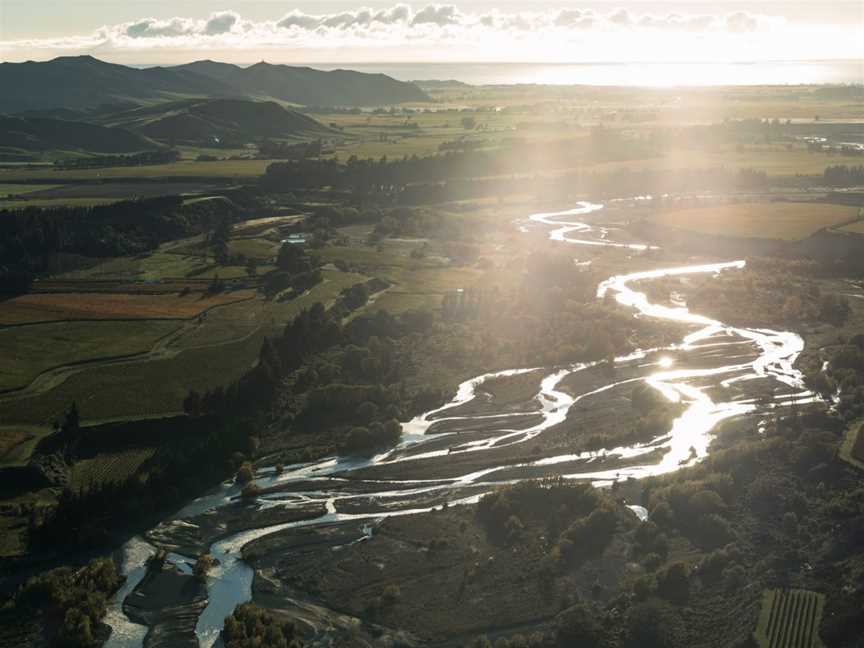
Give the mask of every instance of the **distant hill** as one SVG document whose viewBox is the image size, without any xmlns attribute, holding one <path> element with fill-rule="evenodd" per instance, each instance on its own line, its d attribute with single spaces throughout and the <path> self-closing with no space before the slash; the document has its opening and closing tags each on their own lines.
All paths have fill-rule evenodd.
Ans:
<svg viewBox="0 0 864 648">
<path fill-rule="evenodd" d="M 428 96 L 415 85 L 398 81 L 384 75 L 339 70 L 330 72 L 262 63 L 246 68 L 209 61 L 202 61 L 181 66 L 138 69 L 104 62 L 90 56 L 59 57 L 48 62 L 0 63 L 0 86 L 6 90 L 0 94 L 0 114 L 58 109 L 89 110 L 104 104 L 148 104 L 194 97 L 234 97 L 273 98 L 304 105 L 336 105 L 365 106 L 429 100 Z"/>
<path fill-rule="evenodd" d="M 101 123 L 134 131 L 147 137 L 165 142 L 189 143 L 241 141 L 245 142 L 253 138 L 307 139 L 324 138 L 338 134 L 333 130 L 305 115 L 285 108 L 274 102 L 260 102 L 238 99 L 196 99 L 144 107 L 103 117 Z"/>
<path fill-rule="evenodd" d="M 121 128 L 114 128 L 81 122 L 39 117 L 27 118 L 0 116 L 0 149 L 17 149 L 30 152 L 53 151 L 77 151 L 93 153 L 114 154 L 128 153 L 161 148 L 159 144 L 146 137 Z"/>
<path fill-rule="evenodd" d="M 369 74 L 346 70 L 322 71 L 310 68 L 268 64 L 263 62 L 244 68 L 234 65 L 205 60 L 192 63 L 171 69 L 194 74 L 211 79 L 246 95 L 268 97 L 303 105 L 342 106 L 365 106 L 428 101 L 429 97 L 415 85 L 399 81 L 382 74 Z"/>
</svg>

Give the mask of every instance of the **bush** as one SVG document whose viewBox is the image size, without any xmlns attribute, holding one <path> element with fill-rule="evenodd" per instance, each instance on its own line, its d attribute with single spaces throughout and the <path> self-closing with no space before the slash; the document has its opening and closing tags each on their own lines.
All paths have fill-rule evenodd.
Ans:
<svg viewBox="0 0 864 648">
<path fill-rule="evenodd" d="M 15 606 L 23 612 L 41 614 L 49 633 L 56 635 L 56 645 L 86 648 L 97 645 L 93 633 L 106 613 L 107 598 L 121 585 L 123 578 L 117 574 L 115 564 L 109 559 L 97 559 L 77 571 L 67 567 L 56 569 L 33 578 L 26 582 L 15 598 Z"/>
<path fill-rule="evenodd" d="M 217 563 L 209 553 L 205 553 L 200 555 L 193 568 L 193 573 L 196 578 L 204 579 L 212 568 Z"/>
<path fill-rule="evenodd" d="M 225 619 L 225 624 L 221 635 L 225 648 L 302 648 L 302 644 L 296 636 L 294 624 L 289 622 L 281 623 L 274 618 L 272 614 L 252 603 L 240 604 L 234 611 L 233 614 Z"/>
<path fill-rule="evenodd" d="M 254 480 L 254 473 L 251 464 L 248 462 L 244 462 L 241 466 L 236 474 L 235 481 L 238 485 L 245 486 Z"/>
<path fill-rule="evenodd" d="M 677 562 L 668 566 L 657 575 L 657 591 L 659 596 L 672 602 L 681 603 L 685 602 L 689 597 L 690 586 L 689 579 L 689 572 L 687 566 L 683 563 Z"/>
<path fill-rule="evenodd" d="M 562 648 L 569 648 L 577 646 L 581 648 L 592 648 L 599 645 L 603 630 L 597 620 L 597 614 L 584 604 L 579 603 L 557 616 L 556 623 L 556 642 Z"/>
</svg>

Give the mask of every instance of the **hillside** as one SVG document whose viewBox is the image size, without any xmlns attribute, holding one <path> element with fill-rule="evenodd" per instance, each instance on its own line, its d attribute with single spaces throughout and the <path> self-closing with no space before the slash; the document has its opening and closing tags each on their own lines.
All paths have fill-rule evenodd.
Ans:
<svg viewBox="0 0 864 648">
<path fill-rule="evenodd" d="M 267 97 L 304 105 L 343 105 L 368 106 L 417 101 L 428 101 L 429 97 L 415 85 L 398 81 L 382 74 L 368 74 L 345 70 L 321 71 L 306 67 L 297 67 L 270 64 L 262 62 L 247 68 L 206 60 L 192 63 L 172 69 L 195 74 L 228 86 L 244 95 Z"/>
<path fill-rule="evenodd" d="M 115 128 L 80 122 L 48 118 L 24 118 L 0 116 L 0 149 L 14 149 L 31 152 L 50 151 L 75 151 L 116 154 L 156 149 L 160 146 L 146 137 L 122 128 Z"/>
<path fill-rule="evenodd" d="M 335 131 L 300 113 L 286 109 L 274 102 L 259 102 L 237 99 L 206 99 L 202 100 L 189 100 L 145 107 L 120 113 L 103 118 L 102 123 L 131 130 L 153 139 L 169 142 L 219 143 L 229 141 L 247 141 L 251 138 L 264 137 L 287 139 L 310 139 L 335 135 Z"/>
<path fill-rule="evenodd" d="M 230 94 L 230 89 L 223 87 L 216 81 L 176 69 L 154 68 L 141 70 L 104 62 L 89 56 L 59 57 L 48 62 L 0 63 L 0 87 L 15 88 L 15 92 L 3 93 L 0 97 L 0 112 L 12 113 L 33 110 L 60 108 L 77 110 L 94 108 L 104 104 L 130 102 L 141 103 L 185 96 L 212 96 Z"/>
<path fill-rule="evenodd" d="M 274 98 L 305 105 L 375 105 L 428 100 L 428 96 L 412 84 L 397 81 L 387 76 L 345 71 L 322 72 L 317 70 L 262 63 L 246 68 L 206 61 L 168 68 L 160 67 L 140 69 L 104 62 L 90 56 L 59 57 L 48 62 L 0 63 L 0 87 L 16 90 L 0 94 L 0 113 L 13 113 L 54 109 L 89 110 L 108 104 L 129 103 L 148 104 L 194 97 L 245 97 Z"/>
</svg>

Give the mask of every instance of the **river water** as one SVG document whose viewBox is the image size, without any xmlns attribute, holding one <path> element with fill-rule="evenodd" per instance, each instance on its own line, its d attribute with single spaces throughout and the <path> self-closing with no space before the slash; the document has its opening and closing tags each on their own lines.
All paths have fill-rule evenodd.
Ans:
<svg viewBox="0 0 864 648">
<path fill-rule="evenodd" d="M 317 462 L 289 467 L 278 475 L 273 468 L 260 470 L 255 481 L 263 489 L 277 490 L 258 499 L 258 508 L 323 506 L 324 513 L 316 518 L 255 528 L 216 540 L 209 549 L 218 562 L 208 577 L 208 603 L 198 620 L 196 631 L 201 645 L 208 648 L 217 642 L 224 620 L 238 604 L 251 599 L 253 571 L 241 558 L 241 549 L 254 540 L 289 528 L 366 521 L 368 534 L 382 518 L 426 512 L 445 503 L 452 505 L 474 502 L 498 485 L 538 476 L 558 475 L 606 486 L 618 480 L 664 474 L 705 458 L 713 431 L 720 422 L 769 407 L 817 400 L 806 389 L 794 363 L 803 348 L 802 338 L 791 332 L 733 327 L 688 310 L 685 305 L 654 304 L 638 288 L 640 283 L 663 278 L 718 274 L 744 268 L 744 261 L 735 260 L 723 263 L 665 268 L 611 277 L 598 286 L 597 298 L 613 296 L 620 304 L 634 308 L 640 317 L 656 318 L 685 325 L 690 331 L 680 343 L 666 348 L 643 350 L 615 359 L 616 370 L 603 385 L 579 393 L 559 389 L 562 382 L 581 372 L 591 371 L 596 362 L 551 369 L 521 368 L 481 375 L 461 384 L 451 402 L 403 424 L 403 438 L 396 448 L 367 459 L 330 458 Z M 493 458 L 484 464 L 482 453 L 528 442 L 564 421 L 571 409 L 608 391 L 631 387 L 641 380 L 684 408 L 669 431 L 648 443 L 605 450 L 601 459 L 596 453 L 561 454 L 519 464 L 496 465 Z M 211 494 L 191 502 L 145 538 L 134 538 L 123 549 L 123 571 L 128 581 L 111 602 L 106 620 L 113 628 L 108 648 L 135 648 L 142 646 L 147 629 L 128 620 L 121 605 L 145 575 L 144 561 L 155 551 L 152 545 L 200 515 L 236 502 L 239 488 L 227 482 Z M 616 239 L 616 230 L 589 225 L 579 220 L 604 206 L 581 202 L 574 210 L 531 215 L 521 229 L 545 228 L 552 243 L 626 248 L 637 254 L 653 246 Z M 544 372 L 535 404 L 524 411 L 487 412 L 466 411 L 465 405 L 485 397 L 481 387 L 488 378 L 538 371 Z M 429 475 L 429 467 L 448 463 L 453 454 L 476 453 L 475 468 L 464 475 Z M 768 384 L 771 404 L 737 387 L 751 380 Z M 189 560 L 171 553 L 168 558 L 186 572 Z M 618 460 L 615 468 L 596 466 L 611 456 Z M 427 434 L 433 426 L 456 431 Z M 642 507 L 631 507 L 641 518 L 647 514 Z M 398 468 L 399 480 L 386 475 Z"/>
</svg>

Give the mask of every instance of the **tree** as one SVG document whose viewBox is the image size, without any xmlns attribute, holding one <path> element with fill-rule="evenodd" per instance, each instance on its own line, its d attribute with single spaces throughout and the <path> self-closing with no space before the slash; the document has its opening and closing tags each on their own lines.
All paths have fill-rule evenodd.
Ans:
<svg viewBox="0 0 864 648">
<path fill-rule="evenodd" d="M 689 574 L 686 564 L 679 562 L 675 562 L 657 574 L 657 591 L 659 596 L 672 602 L 681 603 L 685 602 L 689 597 L 690 586 L 689 579 Z"/>
<path fill-rule="evenodd" d="M 252 482 L 254 478 L 254 472 L 250 463 L 248 462 L 244 462 L 239 469 L 235 478 L 235 482 L 240 485 L 244 486 Z"/>
<path fill-rule="evenodd" d="M 256 277 L 258 270 L 258 263 L 257 259 L 251 257 L 247 259 L 245 271 L 249 277 Z"/>
<path fill-rule="evenodd" d="M 477 122 L 475 118 L 470 116 L 462 117 L 461 124 L 465 130 L 473 130 L 477 127 Z"/>
<path fill-rule="evenodd" d="M 276 264 L 279 269 L 294 274 L 298 274 L 308 272 L 312 267 L 311 260 L 301 245 L 289 243 L 284 243 L 280 249 L 277 257 Z"/>
<path fill-rule="evenodd" d="M 597 614 L 583 603 L 579 603 L 558 615 L 556 622 L 556 642 L 562 648 L 578 647 L 583 648 L 592 648 L 599 645 L 602 635 L 602 628 L 597 620 Z"/>
<path fill-rule="evenodd" d="M 199 556 L 193 568 L 193 573 L 196 578 L 200 579 L 204 579 L 215 564 L 215 561 L 209 553 L 205 553 Z"/>
<path fill-rule="evenodd" d="M 676 629 L 676 620 L 670 609 L 655 599 L 633 605 L 628 611 L 626 617 L 626 624 L 628 641 L 626 645 L 633 648 L 671 648 L 675 645 Z"/>
</svg>

